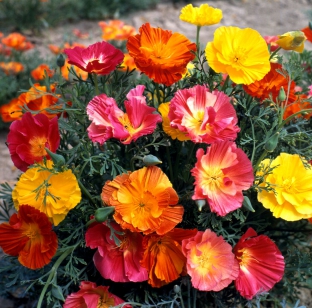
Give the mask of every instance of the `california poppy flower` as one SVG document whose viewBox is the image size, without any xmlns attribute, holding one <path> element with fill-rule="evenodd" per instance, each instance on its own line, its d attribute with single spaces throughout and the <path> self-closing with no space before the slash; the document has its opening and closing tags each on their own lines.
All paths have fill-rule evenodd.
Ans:
<svg viewBox="0 0 312 308">
<path fill-rule="evenodd" d="M 31 76 L 36 80 L 40 80 L 44 78 L 45 74 L 47 74 L 47 76 L 52 77 L 54 73 L 49 67 L 48 65 L 43 63 L 44 64 L 41 64 L 37 67 L 31 71 Z"/>
<path fill-rule="evenodd" d="M 300 30 L 304 33 L 304 34 L 306 37 L 308 41 L 312 43 L 312 30 L 309 26 L 307 27 L 306 27 Z"/>
<path fill-rule="evenodd" d="M 263 37 L 268 45 L 270 46 L 270 52 L 273 52 L 278 49 L 279 46 L 276 43 L 276 42 L 278 39 L 278 37 L 276 36 L 263 36 Z"/>
<path fill-rule="evenodd" d="M 58 126 L 58 121 L 56 117 L 50 120 L 45 114 L 38 114 L 33 116 L 30 112 L 26 112 L 21 119 L 13 122 L 10 126 L 10 130 L 7 137 L 8 146 L 12 160 L 15 166 L 22 171 L 26 171 L 28 167 L 36 162 L 41 162 L 44 158 L 51 159 L 44 148 L 47 148 L 52 152 L 56 151 L 60 142 L 60 136 Z"/>
<path fill-rule="evenodd" d="M 287 91 L 289 84 L 289 77 L 284 76 L 288 74 L 283 69 L 282 65 L 278 63 L 270 63 L 270 71 L 260 80 L 254 82 L 248 85 L 243 85 L 244 90 L 250 95 L 257 98 L 261 101 L 269 99 L 271 95 L 273 101 L 276 102 L 281 88 L 282 86 Z M 288 102 L 292 102 L 296 100 L 295 89 L 296 83 L 292 80 L 290 84 Z M 285 73 L 283 74 L 279 73 L 278 71 Z"/>
<path fill-rule="evenodd" d="M 97 286 L 95 283 L 87 281 L 81 281 L 80 285 L 80 289 L 78 292 L 72 293 L 66 298 L 63 308 L 107 308 L 116 306 L 121 304 L 125 302 L 115 295 L 108 291 L 109 287 L 103 286 Z M 131 308 L 131 305 L 123 305 L 124 308 Z"/>
<path fill-rule="evenodd" d="M 236 112 L 230 101 L 230 98 L 222 92 L 216 90 L 212 92 L 209 91 L 206 86 L 198 85 L 192 88 L 180 90 L 176 92 L 170 103 L 168 116 L 170 121 L 170 126 L 178 129 L 186 134 L 193 142 L 200 143 L 212 143 L 219 140 L 235 140 L 240 129 L 237 125 L 237 117 Z"/>
<path fill-rule="evenodd" d="M 65 48 L 64 52 L 68 57 L 68 63 L 76 66 L 85 71 L 89 73 L 93 73 L 101 75 L 106 75 L 113 71 L 116 67 L 118 65 L 122 63 L 124 57 L 123 53 L 112 45 L 104 41 L 90 45 L 86 48 L 82 48 L 78 46 L 71 48 Z"/>
<path fill-rule="evenodd" d="M 302 31 L 291 31 L 278 36 L 278 40 L 275 43 L 280 47 L 285 50 L 292 50 L 301 53 L 304 49 L 304 41 L 307 39 L 305 35 Z"/>
<path fill-rule="evenodd" d="M 110 228 L 104 223 L 93 223 L 88 229 L 85 236 L 87 246 L 93 249 L 97 248 L 93 258 L 95 266 L 102 276 L 103 278 L 118 282 L 127 282 L 131 281 L 136 282 L 144 281 L 148 278 L 146 269 L 141 266 L 140 261 L 143 255 L 143 247 L 142 245 L 143 237 L 140 233 L 122 229 L 119 225 L 113 222 L 110 222 Z M 114 233 L 114 237 L 112 237 L 112 230 Z"/>
<path fill-rule="evenodd" d="M 195 58 L 196 44 L 191 42 L 183 35 L 179 33 L 173 33 L 168 30 L 164 30 L 160 28 L 152 28 L 148 22 L 139 28 L 139 34 L 129 37 L 126 47 L 133 58 L 138 69 L 157 83 L 162 83 L 169 86 L 178 81 L 182 78 L 182 75 L 186 73 L 186 65 Z"/>
<path fill-rule="evenodd" d="M 18 98 L 14 98 L 9 101 L 10 102 L 1 106 L 0 107 L 0 114 L 3 122 L 11 122 L 22 117 L 23 113 L 22 107 L 24 104 L 24 103 L 20 101 L 19 96 Z"/>
<path fill-rule="evenodd" d="M 12 62 L 0 62 L 0 67 L 4 72 L 7 75 L 15 75 L 23 71 L 24 71 L 24 65 L 22 63 L 18 62 L 10 61 Z"/>
<path fill-rule="evenodd" d="M 233 250 L 236 258 L 239 263 L 239 274 L 235 281 L 235 286 L 241 295 L 247 299 L 250 300 L 257 295 L 268 291 L 278 282 L 283 278 L 285 266 L 284 258 L 276 245 L 268 236 L 262 235 L 257 235 L 256 231 L 251 228 L 249 228 L 236 245 Z"/>
<path fill-rule="evenodd" d="M 220 236 L 208 229 L 204 231 L 199 231 L 192 237 L 182 240 L 182 250 L 187 259 L 187 272 L 191 277 L 191 281 L 194 288 L 203 291 L 219 291 L 228 286 L 231 282 L 237 278 L 239 270 L 238 263 L 232 251 L 232 247 Z"/>
<path fill-rule="evenodd" d="M 4 223 L 0 224 L 0 245 L 5 253 L 14 256 L 18 256 L 18 259 L 21 264 L 31 269 L 37 269 L 41 268 L 49 263 L 56 252 L 58 245 L 57 237 L 54 231 L 52 231 L 52 225 L 45 214 L 30 206 L 24 204 L 19 207 L 18 213 L 13 214 L 10 218 L 9 223 Z"/>
<path fill-rule="evenodd" d="M 121 65 L 121 68 L 120 69 L 125 71 L 128 70 L 130 71 L 134 69 L 138 69 L 137 68 L 135 64 L 134 59 L 127 53 L 125 54 L 124 55 L 124 59 Z"/>
<path fill-rule="evenodd" d="M 88 78 L 88 72 L 85 71 L 76 66 L 72 65 L 71 66 L 68 62 L 68 59 L 65 59 L 65 63 L 64 64 L 61 68 L 61 73 L 64 79 L 69 80 L 73 77 L 74 77 L 71 72 L 70 74 L 69 68 L 73 68 L 76 74 L 83 80 L 87 80 Z"/>
<path fill-rule="evenodd" d="M 103 21 L 101 21 L 97 24 L 101 27 L 103 33 L 102 34 L 102 39 L 106 41 L 111 40 L 127 40 L 131 35 L 135 35 L 137 33 L 136 32 L 135 28 L 129 25 L 126 25 L 123 21 L 119 20 L 110 20 L 108 23 Z"/>
<path fill-rule="evenodd" d="M 155 231 L 158 235 L 162 235 L 173 229 L 182 219 L 184 208 L 177 204 L 178 200 L 178 196 L 167 176 L 161 169 L 155 166 L 151 166 L 142 168 L 131 173 L 118 176 L 112 181 L 107 181 L 103 188 L 101 196 L 106 205 L 115 207 L 114 219 L 125 229 L 129 229 L 134 232 L 142 232 L 147 235 Z"/>
<path fill-rule="evenodd" d="M 207 150 L 205 155 L 203 149 L 198 149 L 196 154 L 197 160 L 195 167 L 190 171 L 195 178 L 195 188 L 192 200 L 199 200 L 206 199 L 211 210 L 221 216 L 224 216 L 230 212 L 241 207 L 243 202 L 243 195 L 242 191 L 250 188 L 253 183 L 254 178 L 252 165 L 246 154 L 242 150 L 238 148 L 234 142 L 228 141 L 219 141 L 212 144 Z"/>
<path fill-rule="evenodd" d="M 92 99 L 87 106 L 87 114 L 92 122 L 88 128 L 88 134 L 90 139 L 95 142 L 102 144 L 107 140 L 111 138 L 115 138 L 119 140 L 124 144 L 128 144 L 142 136 L 153 133 L 158 123 L 162 121 L 161 116 L 155 113 L 156 109 L 147 105 L 146 98 L 143 94 L 145 86 L 139 85 L 128 92 L 127 99 L 124 103 L 126 113 L 121 110 L 114 99 L 105 95 L 107 94 L 100 94 Z"/>
<path fill-rule="evenodd" d="M 268 50 L 267 44 L 263 37 L 256 30 L 249 28 L 241 29 L 237 27 L 227 26 L 222 26 L 217 29 L 214 34 L 214 40 L 208 43 L 205 50 L 206 57 L 209 65 L 215 72 L 228 74 L 232 81 L 238 84 L 249 84 L 264 77 L 270 69 L 270 54 Z"/>
<path fill-rule="evenodd" d="M 19 33 L 15 32 L 11 33 L 7 36 L 2 38 L 1 40 L 3 44 L 16 50 L 20 51 L 24 51 L 30 49 L 31 49 L 34 47 L 32 43 L 28 41 L 27 41 L 26 37 Z"/>
<path fill-rule="evenodd" d="M 182 240 L 189 238 L 195 235 L 197 231 L 196 229 L 192 230 L 176 228 L 161 236 L 154 233 L 149 235 L 145 236 L 143 241 L 144 255 L 141 263 L 148 271 L 148 283 L 154 287 L 160 287 L 169 283 L 177 279 L 182 275 L 186 275 L 186 258 L 182 252 Z"/>
<path fill-rule="evenodd" d="M 299 94 L 301 95 L 296 95 L 296 100 L 289 104 L 287 104 L 286 108 L 283 115 L 283 119 L 285 120 L 292 115 L 298 112 L 309 109 L 312 109 L 312 104 L 310 101 L 308 96 L 304 94 Z M 303 117 L 307 119 L 310 119 L 312 115 L 312 114 L 311 110 L 310 112 L 304 112 L 300 114 L 299 114 L 295 117 Z"/>
</svg>

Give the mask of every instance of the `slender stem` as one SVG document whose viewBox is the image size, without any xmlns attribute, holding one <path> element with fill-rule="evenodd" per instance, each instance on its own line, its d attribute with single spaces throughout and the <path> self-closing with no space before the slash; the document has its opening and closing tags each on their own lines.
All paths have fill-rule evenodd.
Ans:
<svg viewBox="0 0 312 308">
<path fill-rule="evenodd" d="M 192 308 L 196 308 L 197 293 L 197 289 L 194 288 L 193 291 L 193 304 Z"/>
<path fill-rule="evenodd" d="M 79 179 L 78 182 L 79 186 L 82 191 L 95 206 L 96 204 L 96 203 L 93 199 L 91 195 L 84 185 L 82 183 Z"/>
<path fill-rule="evenodd" d="M 280 129 L 281 128 L 288 122 L 292 119 L 298 115 L 305 113 L 311 113 L 312 111 L 312 109 L 306 109 L 299 111 L 293 114 L 287 118 L 283 121 L 281 123 L 278 128 Z"/>
<path fill-rule="evenodd" d="M 72 246 L 63 253 L 58 259 L 53 266 L 50 272 L 50 274 L 41 293 L 38 301 L 37 308 L 41 308 L 44 297 L 48 287 L 49 287 L 50 284 L 56 273 L 58 268 L 64 259 L 71 253 L 72 253 L 76 246 Z"/>
<path fill-rule="evenodd" d="M 187 283 L 187 288 L 188 296 L 187 300 L 188 304 L 188 307 L 191 307 L 191 301 L 190 294 L 191 290 L 190 281 L 188 278 Z"/>
<path fill-rule="evenodd" d="M 221 90 L 223 93 L 226 89 L 229 81 L 229 76 L 228 74 L 222 86 Z"/>
<path fill-rule="evenodd" d="M 278 47 L 275 51 L 271 53 L 269 60 L 273 59 L 273 57 L 277 54 L 280 49 L 281 51 L 281 47 Z"/>
<path fill-rule="evenodd" d="M 254 166 L 254 171 L 256 171 L 257 170 L 259 165 L 260 165 L 261 162 L 267 154 L 268 153 L 265 149 L 264 151 L 261 155 L 256 163 L 255 168 Z"/>
<path fill-rule="evenodd" d="M 95 88 L 95 94 L 98 95 L 100 94 L 98 86 L 98 84 L 97 73 L 96 75 L 94 72 L 93 77 Z"/>
<path fill-rule="evenodd" d="M 200 47 L 200 42 L 199 37 L 201 26 L 197 26 L 196 36 L 196 40 L 197 52 L 199 55 Z"/>
<path fill-rule="evenodd" d="M 157 110 L 158 108 L 158 107 L 161 102 L 161 95 L 159 87 L 159 84 L 157 83 L 155 83 L 156 94 L 157 96 L 157 101 L 153 100 L 154 104 L 154 106 Z"/>
<path fill-rule="evenodd" d="M 169 147 L 166 147 L 166 155 L 169 167 L 169 171 L 170 177 L 171 182 L 174 182 L 174 177 L 172 165 L 171 158 L 170 154 Z"/>
</svg>

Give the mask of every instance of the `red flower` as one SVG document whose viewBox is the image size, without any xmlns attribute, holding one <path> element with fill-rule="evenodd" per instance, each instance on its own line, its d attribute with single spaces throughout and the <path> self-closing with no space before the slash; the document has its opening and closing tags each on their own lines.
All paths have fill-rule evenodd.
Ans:
<svg viewBox="0 0 312 308">
<path fill-rule="evenodd" d="M 270 238 L 264 235 L 257 236 L 257 232 L 250 227 L 245 234 L 241 238 L 235 247 L 233 251 L 239 263 L 240 268 L 238 277 L 235 281 L 235 286 L 242 296 L 249 300 L 257 295 L 268 291 L 278 282 L 282 279 L 284 273 L 285 263 L 282 255 L 278 248 Z"/>
<path fill-rule="evenodd" d="M 18 256 L 18 259 L 21 264 L 31 269 L 37 269 L 41 268 L 49 263 L 56 252 L 58 244 L 57 236 L 52 230 L 52 225 L 47 216 L 38 210 L 28 205 L 21 205 L 18 212 L 11 216 L 9 223 L 2 223 L 0 226 L 0 245 L 5 253 L 14 256 Z"/>
<path fill-rule="evenodd" d="M 268 45 L 270 44 L 270 52 L 274 52 L 279 47 L 275 42 L 279 39 L 278 36 L 265 36 L 263 37 Z"/>
<path fill-rule="evenodd" d="M 78 46 L 71 49 L 64 49 L 64 53 L 68 55 L 68 63 L 75 65 L 84 71 L 91 73 L 95 73 L 101 75 L 107 75 L 115 69 L 118 64 L 122 63 L 124 57 L 123 53 L 112 45 L 104 41 L 102 42 L 98 42 L 89 46 L 86 48 L 82 48 Z"/>
<path fill-rule="evenodd" d="M 305 35 L 308 41 L 312 43 L 312 28 L 311 30 L 309 26 L 307 27 L 306 27 L 301 30 Z"/>
<path fill-rule="evenodd" d="M 92 249 L 97 248 L 93 258 L 96 267 L 102 276 L 103 278 L 118 282 L 130 282 L 128 281 L 138 282 L 147 280 L 147 270 L 140 265 L 140 261 L 143 255 L 142 241 L 143 237 L 140 233 L 127 230 L 122 230 L 118 224 L 114 223 L 110 223 L 111 230 L 105 223 L 97 223 L 90 226 L 86 233 L 86 245 Z M 114 233 L 114 235 L 119 242 L 117 244 L 112 236 L 111 228 Z"/>
<path fill-rule="evenodd" d="M 63 308 L 106 308 L 115 306 L 124 303 L 124 301 L 112 293 L 108 292 L 109 287 L 103 286 L 96 286 L 96 284 L 92 282 L 86 281 L 82 281 L 80 285 L 80 289 L 78 292 L 70 294 L 66 299 Z M 123 308 L 131 308 L 131 305 L 124 305 Z"/>
<path fill-rule="evenodd" d="M 42 161 L 45 156 L 48 160 L 50 158 L 45 149 L 45 147 L 55 153 L 60 143 L 60 136 L 58 126 L 58 121 L 55 116 L 51 121 L 45 114 L 39 114 L 32 116 L 30 112 L 26 112 L 22 117 L 21 120 L 16 120 L 11 124 L 7 139 L 9 149 L 12 161 L 17 168 L 23 171 L 26 171 L 29 165 Z"/>
<path fill-rule="evenodd" d="M 139 29 L 139 34 L 129 37 L 127 47 L 129 53 L 134 59 L 137 68 L 157 83 L 162 83 L 169 86 L 180 80 L 187 71 L 186 65 L 195 58 L 194 52 L 196 51 L 196 44 L 187 39 L 184 35 L 159 28 L 152 28 L 148 22 Z"/>
<path fill-rule="evenodd" d="M 182 240 L 186 239 L 195 235 L 197 231 L 196 229 L 190 230 L 176 228 L 161 236 L 154 233 L 150 235 L 145 236 L 143 241 L 144 255 L 141 263 L 149 272 L 148 276 L 149 278 L 148 283 L 155 287 L 160 287 L 169 283 L 177 279 L 182 275 L 186 275 L 186 258 L 182 252 Z"/>
</svg>

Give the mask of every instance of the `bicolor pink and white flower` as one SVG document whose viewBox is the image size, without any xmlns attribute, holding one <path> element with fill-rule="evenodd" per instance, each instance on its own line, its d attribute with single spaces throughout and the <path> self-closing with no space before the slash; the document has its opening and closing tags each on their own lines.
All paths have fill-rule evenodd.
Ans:
<svg viewBox="0 0 312 308">
<path fill-rule="evenodd" d="M 223 217 L 230 212 L 235 210 L 241 207 L 243 202 L 243 195 L 242 191 L 250 188 L 254 180 L 253 170 L 251 162 L 243 151 L 237 147 L 235 143 L 231 141 L 219 141 L 212 144 L 207 150 L 206 155 L 203 149 L 198 149 L 196 154 L 197 160 L 195 167 L 190 171 L 195 178 L 195 189 L 192 199 L 197 200 L 206 199 L 212 211 Z"/>
<path fill-rule="evenodd" d="M 230 101 L 230 97 L 223 93 L 216 90 L 212 92 L 210 92 L 205 85 L 198 85 L 188 89 L 178 90 L 170 102 L 170 108 L 168 116 L 172 127 L 176 128 L 183 132 L 187 132 L 193 142 L 198 143 L 206 143 L 210 144 L 220 140 L 235 140 L 240 129 L 237 125 L 237 117 L 236 112 Z"/>
<path fill-rule="evenodd" d="M 87 107 L 87 114 L 92 122 L 88 128 L 88 134 L 90 139 L 95 142 L 102 144 L 111 138 L 115 138 L 119 140 L 124 144 L 128 144 L 142 136 L 150 134 L 156 129 L 157 123 L 161 122 L 162 120 L 161 116 L 157 113 L 155 108 L 147 105 L 146 98 L 143 94 L 145 86 L 139 84 L 137 87 L 129 91 L 127 95 L 127 100 L 124 102 L 126 113 L 121 110 L 114 99 L 105 94 L 101 94 L 93 98 L 89 103 Z"/>
</svg>

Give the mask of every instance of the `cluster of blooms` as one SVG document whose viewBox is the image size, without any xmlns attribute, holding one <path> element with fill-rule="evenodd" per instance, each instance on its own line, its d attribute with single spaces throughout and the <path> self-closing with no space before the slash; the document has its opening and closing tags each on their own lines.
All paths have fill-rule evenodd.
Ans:
<svg viewBox="0 0 312 308">
<path fill-rule="evenodd" d="M 126 48 L 137 69 L 154 83 L 168 89 L 181 81 L 187 72 L 187 65 L 199 57 L 197 45 L 181 34 L 143 24 L 138 32 L 119 21 L 101 22 L 104 41 L 87 46 L 67 46 L 62 50 L 67 56 L 67 61 L 60 66 L 68 72 L 68 65 L 72 65 L 82 81 L 92 80 L 95 94 L 82 112 L 89 118 L 89 125 L 85 130 L 91 144 L 102 149 L 111 141 L 120 148 L 129 146 L 160 129 L 160 122 L 164 133 L 172 141 L 187 142 L 198 149 L 190 173 L 193 179 L 192 199 L 200 211 L 204 209 L 222 218 L 243 207 L 245 192 L 255 184 L 258 190 L 258 201 L 276 217 L 289 221 L 312 218 L 311 187 L 312 170 L 305 167 L 305 162 L 296 154 L 281 153 L 272 160 L 260 158 L 260 164 L 253 166 L 252 159 L 239 146 L 236 141 L 241 130 L 233 99 L 219 88 L 203 83 L 175 89 L 169 103 L 164 100 L 165 92 L 158 91 L 158 101 L 151 105 L 144 84 L 139 84 L 128 91 L 122 105 L 110 91 L 100 93 L 97 79 L 110 74 L 125 64 L 125 54 L 105 40 L 127 40 Z M 224 237 L 213 230 L 200 227 L 180 228 L 186 210 L 177 191 L 173 188 L 173 178 L 156 165 L 162 162 L 152 155 L 143 167 L 120 174 L 104 183 L 100 196 L 103 205 L 89 222 L 85 235 L 85 246 L 96 250 L 93 257 L 94 264 L 101 276 L 114 282 L 148 282 L 152 287 L 159 288 L 189 274 L 193 288 L 202 291 L 221 291 L 233 283 L 241 296 L 248 300 L 268 291 L 283 278 L 285 267 L 284 257 L 275 243 L 266 235 L 260 235 L 252 228 L 248 228 L 233 247 Z M 55 93 L 54 83 L 48 89 L 36 84 L 27 92 L 20 95 L 17 101 L 1 107 L 2 119 L 12 122 L 7 141 L 12 160 L 17 168 L 23 171 L 12 192 L 12 197 L 17 213 L 12 215 L 9 222 L 0 224 L 0 245 L 6 254 L 17 256 L 21 264 L 32 269 L 41 268 L 50 262 L 57 250 L 58 240 L 53 228 L 66 221 L 67 214 L 78 205 L 83 197 L 81 191 L 90 195 L 77 177 L 78 171 L 67 166 L 58 152 L 61 136 L 57 115 L 61 112 L 60 95 Z M 208 63 L 213 72 L 227 75 L 225 85 L 229 80 L 241 85 L 245 92 L 264 105 L 269 99 L 283 106 L 285 123 L 303 111 L 311 113 L 311 104 L 307 98 L 310 94 L 298 94 L 295 82 L 284 72 L 281 64 L 270 61 L 273 57 L 267 42 L 255 29 L 221 26 L 215 32 L 213 41 L 207 43 L 204 53 Z M 107 307 L 122 304 L 123 300 L 109 292 L 107 286 L 97 286 L 93 282 L 81 281 L 80 290 L 66 297 L 64 307 Z M 180 19 L 200 27 L 219 23 L 222 18 L 222 11 L 203 4 L 198 8 L 189 4 L 182 9 Z M 281 35 L 269 42 L 286 50 L 302 51 L 306 37 L 301 30 Z M 47 65 L 43 64 L 31 73 L 34 79 L 54 75 Z M 282 89 L 289 90 L 284 98 Z M 35 113 L 24 112 L 25 107 Z M 268 147 L 265 154 L 273 151 Z M 275 189 L 265 189 L 269 185 Z"/>
</svg>

